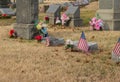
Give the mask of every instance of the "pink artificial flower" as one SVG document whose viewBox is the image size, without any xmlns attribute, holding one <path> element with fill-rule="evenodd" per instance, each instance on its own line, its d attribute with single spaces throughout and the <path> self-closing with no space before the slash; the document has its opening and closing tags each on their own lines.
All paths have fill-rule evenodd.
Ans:
<svg viewBox="0 0 120 82">
<path fill-rule="evenodd" d="M 95 24 L 96 24 L 97 18 L 95 17 L 92 18 L 92 23 Z"/>
<path fill-rule="evenodd" d="M 93 17 L 89 23 L 91 26 L 95 26 L 97 19 L 96 17 Z"/>
<path fill-rule="evenodd" d="M 100 27 L 101 29 L 103 25 L 103 21 L 100 19 L 98 19 L 96 23 L 95 28 L 96 30 L 100 30 Z"/>
<path fill-rule="evenodd" d="M 63 26 L 65 22 L 65 21 L 70 19 L 69 18 L 64 12 L 61 17 L 62 23 Z"/>
<path fill-rule="evenodd" d="M 95 27 L 96 30 L 100 30 L 100 27 L 99 22 L 96 22 Z"/>
</svg>

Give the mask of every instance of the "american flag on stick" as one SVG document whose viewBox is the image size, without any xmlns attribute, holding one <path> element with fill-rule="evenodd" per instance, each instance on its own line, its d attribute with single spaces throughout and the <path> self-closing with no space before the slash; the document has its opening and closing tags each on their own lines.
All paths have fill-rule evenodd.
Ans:
<svg viewBox="0 0 120 82">
<path fill-rule="evenodd" d="M 78 48 L 83 51 L 88 52 L 88 49 L 89 47 L 86 40 L 84 32 L 82 30 L 82 33 L 78 44 Z"/>
<path fill-rule="evenodd" d="M 50 44 L 50 42 L 49 37 L 46 37 L 46 46 L 49 46 Z"/>
<path fill-rule="evenodd" d="M 119 37 L 118 41 L 115 46 L 113 50 L 113 53 L 118 56 L 120 57 L 120 39 Z"/>
</svg>

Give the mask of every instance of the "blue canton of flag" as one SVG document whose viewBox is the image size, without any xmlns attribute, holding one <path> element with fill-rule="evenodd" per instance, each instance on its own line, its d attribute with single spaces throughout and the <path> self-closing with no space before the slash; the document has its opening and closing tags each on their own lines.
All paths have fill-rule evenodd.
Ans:
<svg viewBox="0 0 120 82">
<path fill-rule="evenodd" d="M 84 32 L 82 32 L 78 45 L 78 48 L 83 51 L 88 52 L 88 49 L 89 47 L 86 40 Z"/>
<path fill-rule="evenodd" d="M 116 53 L 114 54 L 120 57 L 120 39 L 119 37 L 118 41 L 115 46 L 113 50 L 113 53 Z"/>
</svg>

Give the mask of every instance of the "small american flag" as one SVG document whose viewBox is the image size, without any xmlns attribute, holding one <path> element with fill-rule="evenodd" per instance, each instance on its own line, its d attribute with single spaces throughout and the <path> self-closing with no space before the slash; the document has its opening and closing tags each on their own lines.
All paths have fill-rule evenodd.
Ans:
<svg viewBox="0 0 120 82">
<path fill-rule="evenodd" d="M 88 48 L 89 48 L 86 40 L 84 32 L 82 32 L 78 45 L 78 48 L 83 51 L 88 52 Z"/>
<path fill-rule="evenodd" d="M 114 53 L 118 56 L 120 56 L 120 39 L 119 37 L 118 41 L 115 46 L 113 50 L 113 54 Z"/>
</svg>

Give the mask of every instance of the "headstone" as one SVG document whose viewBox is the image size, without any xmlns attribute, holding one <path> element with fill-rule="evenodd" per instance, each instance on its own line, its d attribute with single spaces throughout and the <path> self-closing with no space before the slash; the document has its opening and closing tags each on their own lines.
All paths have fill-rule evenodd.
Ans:
<svg viewBox="0 0 120 82">
<path fill-rule="evenodd" d="M 57 46 L 64 45 L 65 42 L 63 38 L 61 38 L 49 37 L 50 41 L 50 46 Z"/>
<path fill-rule="evenodd" d="M 65 43 L 64 39 L 62 38 L 57 38 L 50 36 L 49 37 L 49 42 L 50 40 L 49 44 L 51 44 L 48 46 L 58 46 L 66 44 Z M 43 38 L 42 43 L 45 43 L 46 42 L 46 38 Z"/>
<path fill-rule="evenodd" d="M 76 6 L 84 6 L 89 4 L 90 2 L 90 0 L 76 0 L 73 4 Z"/>
<path fill-rule="evenodd" d="M 116 62 L 116 63 L 120 63 L 120 38 L 119 38 L 117 43 L 115 45 L 114 49 L 112 51 L 112 60 Z"/>
<path fill-rule="evenodd" d="M 65 12 L 67 16 L 71 17 L 70 18 L 70 21 L 69 26 L 73 27 L 77 27 L 81 25 L 82 24 L 82 20 L 80 18 L 80 7 L 78 6 L 69 6 L 66 12 Z"/>
<path fill-rule="evenodd" d="M 3 14 L 6 14 L 10 16 L 15 16 L 15 13 L 12 9 L 8 8 L 0 8 L 0 12 Z"/>
<path fill-rule="evenodd" d="M 60 5 L 53 4 L 52 6 L 51 4 L 46 12 L 46 14 L 49 18 L 49 23 L 53 25 L 55 24 L 55 21 L 57 17 L 60 17 L 60 13 L 61 9 L 60 10 Z"/>
<path fill-rule="evenodd" d="M 120 30 L 120 0 L 99 0 L 99 10 L 96 12 L 99 14 L 100 18 L 104 20 L 105 24 L 104 26 L 104 30 Z"/>
<path fill-rule="evenodd" d="M 66 3 L 62 3 L 61 6 L 62 7 L 64 8 L 65 7 L 73 6 L 73 4 L 69 2 L 64 2 Z"/>
<path fill-rule="evenodd" d="M 89 51 L 93 51 L 91 52 L 98 50 L 98 46 L 96 42 L 88 42 L 89 50 Z M 73 41 L 73 50 L 78 51 L 79 51 L 78 46 L 78 42 L 80 41 Z"/>
<path fill-rule="evenodd" d="M 8 4 L 10 3 L 10 0 L 0 0 L 0 8 L 9 8 Z"/>
<path fill-rule="evenodd" d="M 16 24 L 14 24 L 14 28 L 17 33 L 19 37 L 26 39 L 32 39 L 35 31 L 34 28 L 34 23 L 37 19 L 38 21 L 38 2 L 39 4 L 38 0 L 18 0 L 16 1 L 17 11 L 17 15 L 16 19 L 17 17 Z"/>
<path fill-rule="evenodd" d="M 98 50 L 98 46 L 96 42 L 89 42 L 88 41 L 89 51 L 93 51 Z"/>
<path fill-rule="evenodd" d="M 114 53 L 112 51 L 112 60 L 116 62 L 120 62 L 120 56 L 118 56 Z"/>
</svg>

